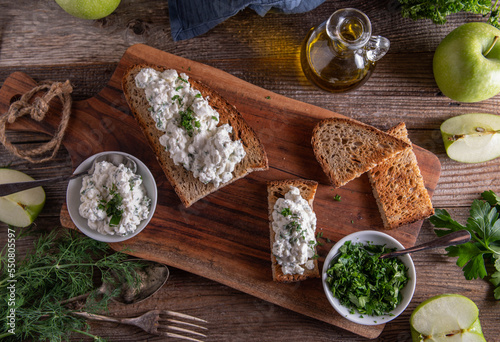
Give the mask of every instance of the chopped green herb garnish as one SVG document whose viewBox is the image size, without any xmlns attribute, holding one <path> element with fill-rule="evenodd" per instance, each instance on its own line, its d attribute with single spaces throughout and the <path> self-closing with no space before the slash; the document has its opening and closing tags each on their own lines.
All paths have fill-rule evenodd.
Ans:
<svg viewBox="0 0 500 342">
<path fill-rule="evenodd" d="M 178 90 L 185 88 L 183 86 L 179 86 L 175 88 L 176 91 L 180 91 Z"/>
<path fill-rule="evenodd" d="M 189 83 L 188 82 L 187 80 L 182 78 L 182 77 L 179 76 L 178 79 L 183 82 L 185 83 Z"/>
<path fill-rule="evenodd" d="M 98 208 L 105 211 L 107 216 L 111 218 L 109 224 L 112 228 L 114 226 L 118 226 L 122 218 L 123 210 L 121 207 L 123 199 L 120 193 L 117 192 L 117 187 L 113 182 L 112 188 L 109 193 L 111 197 L 110 201 L 101 200 L 99 203 Z"/>
<path fill-rule="evenodd" d="M 341 201 L 341 196 L 337 194 L 336 194 L 334 198 L 335 201 Z"/>
<path fill-rule="evenodd" d="M 189 135 L 190 136 L 192 136 L 193 130 L 193 125 L 198 128 L 202 125 L 201 124 L 198 120 L 196 120 L 194 116 L 194 112 L 190 107 L 185 111 L 180 111 L 179 113 L 181 118 L 180 127 L 181 127 L 185 128 Z"/>
<path fill-rule="evenodd" d="M 264 97 L 267 99 L 268 99 L 272 98 L 269 96 Z"/>
<path fill-rule="evenodd" d="M 331 262 L 327 271 L 327 282 L 332 293 L 340 302 L 354 313 L 356 309 L 360 314 L 375 315 L 384 315 L 395 309 L 402 299 L 402 289 L 408 282 L 407 270 L 402 261 L 397 258 L 380 259 L 379 256 L 394 250 L 381 245 L 354 243 L 348 241 L 339 248 L 340 255 Z"/>
<path fill-rule="evenodd" d="M 283 215 L 285 217 L 291 215 L 292 213 L 290 209 L 291 208 L 284 208 L 283 210 L 282 208 L 281 215 Z"/>
<path fill-rule="evenodd" d="M 212 119 L 218 121 L 218 120 L 217 116 L 212 116 Z"/>
<path fill-rule="evenodd" d="M 201 93 L 197 93 L 195 96 L 195 98 L 201 98 L 202 97 Z"/>
<path fill-rule="evenodd" d="M 172 101 L 173 103 L 177 100 L 179 106 L 183 105 L 182 104 L 182 99 L 183 99 L 182 97 L 178 95 L 174 95 L 172 98 Z"/>
</svg>

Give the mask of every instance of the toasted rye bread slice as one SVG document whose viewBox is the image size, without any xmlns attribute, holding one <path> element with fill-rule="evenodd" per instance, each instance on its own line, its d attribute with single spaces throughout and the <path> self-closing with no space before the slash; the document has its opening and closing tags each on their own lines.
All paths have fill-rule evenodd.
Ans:
<svg viewBox="0 0 500 342">
<path fill-rule="evenodd" d="M 384 161 L 368 172 L 368 176 L 371 184 L 374 196 L 376 200 L 386 229 L 392 229 L 424 219 L 434 214 L 433 206 L 419 169 L 416 157 L 412 149 L 408 149 Z M 389 134 L 400 139 L 404 140 L 411 145 L 405 124 L 401 123 L 387 131 Z"/>
<path fill-rule="evenodd" d="M 274 210 L 274 206 L 278 198 L 283 198 L 290 190 L 290 186 L 297 187 L 300 191 L 302 197 L 308 202 L 309 206 L 313 209 L 313 202 L 318 184 L 316 181 L 300 179 L 296 179 L 292 180 L 269 181 L 267 184 L 268 196 L 268 209 L 269 219 L 271 256 L 273 281 L 285 283 L 300 281 L 310 278 L 315 278 L 320 277 L 319 269 L 317 259 L 314 259 L 314 268 L 311 270 L 305 269 L 303 274 L 289 274 L 285 275 L 282 271 L 282 267 L 278 262 L 272 251 L 275 240 L 275 234 L 272 225 L 273 221 L 272 214 Z"/>
<path fill-rule="evenodd" d="M 402 140 L 394 137 L 371 126 L 346 118 L 339 118 L 335 117 L 322 120 L 315 127 L 313 131 L 312 142 L 313 150 L 316 158 L 329 178 L 335 188 L 341 187 L 351 180 L 358 177 L 384 160 L 410 147 L 410 145 Z"/>
<path fill-rule="evenodd" d="M 219 112 L 219 125 L 229 123 L 233 129 L 231 137 L 233 141 L 241 139 L 246 155 L 242 161 L 236 165 L 232 180 L 217 187 L 212 183 L 205 184 L 193 176 L 192 172 L 188 171 L 181 165 L 175 165 L 168 151 L 159 143 L 159 139 L 164 133 L 157 129 L 155 123 L 148 110 L 150 106 L 145 96 L 144 90 L 136 87 L 135 80 L 136 75 L 144 68 L 151 68 L 161 71 L 166 70 L 160 67 L 147 65 L 134 65 L 125 72 L 122 82 L 123 92 L 134 116 L 138 122 L 157 158 L 164 172 L 183 204 L 188 207 L 200 199 L 228 184 L 246 176 L 253 171 L 268 170 L 268 160 L 263 146 L 256 134 L 233 105 L 229 104 L 225 99 L 212 89 L 199 82 L 189 78 L 190 86 L 199 90 L 204 98 L 208 98 L 209 104 Z"/>
</svg>

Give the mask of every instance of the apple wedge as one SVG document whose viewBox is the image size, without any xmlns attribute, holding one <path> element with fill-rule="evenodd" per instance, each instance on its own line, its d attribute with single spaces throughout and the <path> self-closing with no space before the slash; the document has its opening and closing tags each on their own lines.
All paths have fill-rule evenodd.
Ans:
<svg viewBox="0 0 500 342">
<path fill-rule="evenodd" d="M 413 312 L 410 318 L 412 341 L 417 342 L 486 342 L 482 332 L 479 320 L 479 311 L 475 303 L 465 296 L 454 294 L 443 294 L 428 299 L 420 304 Z"/>
<path fill-rule="evenodd" d="M 473 113 L 471 114 L 465 114 L 450 118 L 443 122 L 440 128 L 447 155 L 454 160 L 465 163 L 478 163 L 488 161 L 500 156 L 500 116 L 489 114 Z"/>
<path fill-rule="evenodd" d="M 0 221 L 15 227 L 25 227 L 30 225 L 35 219 L 44 207 L 46 196 L 41 186 L 33 189 L 26 190 L 5 196 L 0 197 Z M 34 180 L 33 178 L 19 171 L 5 168 L 0 168 L 0 184 L 7 183 L 30 181 Z"/>
</svg>

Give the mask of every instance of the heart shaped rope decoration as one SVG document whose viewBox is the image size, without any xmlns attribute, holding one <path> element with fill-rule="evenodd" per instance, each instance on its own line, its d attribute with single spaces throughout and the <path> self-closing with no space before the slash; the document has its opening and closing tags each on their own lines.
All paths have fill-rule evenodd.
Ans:
<svg viewBox="0 0 500 342">
<path fill-rule="evenodd" d="M 19 157 L 27 160 L 33 163 L 41 163 L 53 159 L 60 147 L 70 118 L 72 101 L 71 95 L 73 88 L 68 80 L 63 83 L 59 82 L 45 81 L 41 83 L 28 92 L 22 95 L 20 99 L 12 103 L 7 113 L 0 117 L 0 141 L 10 152 Z M 39 147 L 31 150 L 21 150 L 8 141 L 5 132 L 7 123 L 13 123 L 18 118 L 29 114 L 32 119 L 39 122 L 43 120 L 49 109 L 49 103 L 54 97 L 58 97 L 62 104 L 62 112 L 60 124 L 52 139 Z M 36 93 L 45 91 L 44 95 L 35 97 Z M 52 151 L 51 155 L 46 157 L 40 157 L 50 151 Z"/>
</svg>

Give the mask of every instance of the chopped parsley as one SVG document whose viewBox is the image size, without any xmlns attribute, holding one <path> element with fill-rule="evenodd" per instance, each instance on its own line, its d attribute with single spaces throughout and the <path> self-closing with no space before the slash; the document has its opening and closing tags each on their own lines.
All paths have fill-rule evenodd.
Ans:
<svg viewBox="0 0 500 342">
<path fill-rule="evenodd" d="M 185 111 L 181 111 L 179 112 L 181 120 L 180 123 L 180 127 L 183 127 L 187 131 L 189 136 L 192 136 L 194 128 L 194 127 L 199 128 L 201 127 L 201 123 L 197 120 L 195 119 L 194 114 L 193 116 L 194 112 L 189 106 Z"/>
<path fill-rule="evenodd" d="M 390 313 L 402 300 L 402 290 L 409 280 L 406 268 L 402 261 L 397 258 L 380 259 L 379 256 L 394 250 L 380 245 L 347 242 L 339 250 L 340 255 L 331 262 L 327 271 L 327 283 L 333 295 L 338 298 L 341 304 L 349 309 L 351 314 L 355 313 L 378 316 Z"/>
<path fill-rule="evenodd" d="M 172 103 L 173 103 L 177 100 L 179 106 L 183 105 L 182 104 L 182 99 L 183 99 L 182 97 L 178 95 L 174 95 L 172 98 Z"/>
<path fill-rule="evenodd" d="M 341 201 L 341 196 L 337 194 L 336 194 L 334 198 L 335 201 Z"/>
<path fill-rule="evenodd" d="M 291 208 L 283 208 L 281 212 L 281 216 L 282 214 L 284 217 L 288 216 L 293 214 L 292 213 L 290 209 Z"/>
</svg>

